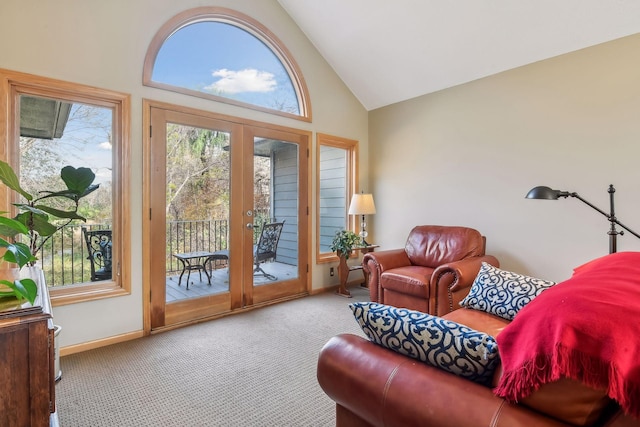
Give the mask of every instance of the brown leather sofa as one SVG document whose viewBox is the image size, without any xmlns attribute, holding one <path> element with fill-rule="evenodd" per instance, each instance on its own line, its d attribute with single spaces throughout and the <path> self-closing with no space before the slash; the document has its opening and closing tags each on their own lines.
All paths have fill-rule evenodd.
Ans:
<svg viewBox="0 0 640 427">
<path fill-rule="evenodd" d="M 475 427 L 480 426 L 497 427 L 576 426 L 640 427 L 640 420 L 624 415 L 604 391 L 589 388 L 576 381 L 565 379 L 546 384 L 516 405 L 494 395 L 492 389 L 387 349 L 359 336 L 344 333 L 332 338 L 321 351 L 317 367 L 317 380 L 327 395 L 336 402 L 336 427 L 348 427 L 382 426 L 387 427 Z M 441 316 L 496 337 L 510 321 L 484 312 L 465 308 L 461 308 Z M 468 288 L 458 287 L 450 290 L 448 301 L 460 301 L 468 292 Z M 497 368 L 492 385 L 497 384 L 501 374 L 501 368 Z"/>
<path fill-rule="evenodd" d="M 362 265 L 367 278 L 371 301 L 399 307 L 407 308 L 439 316 L 447 313 L 458 307 L 459 300 L 448 299 L 448 295 L 458 295 L 449 291 L 450 289 L 465 288 L 471 285 L 479 270 L 483 261 L 499 268 L 499 261 L 493 256 L 485 254 L 486 238 L 478 231 L 469 227 L 422 225 L 413 228 L 409 234 L 404 248 L 368 253 L 364 255 Z"/>
</svg>

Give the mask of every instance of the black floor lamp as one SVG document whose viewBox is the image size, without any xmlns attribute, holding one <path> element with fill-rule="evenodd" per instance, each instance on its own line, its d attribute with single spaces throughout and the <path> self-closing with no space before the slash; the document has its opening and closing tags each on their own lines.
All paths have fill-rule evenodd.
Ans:
<svg viewBox="0 0 640 427">
<path fill-rule="evenodd" d="M 616 228 L 616 224 L 640 239 L 640 234 L 633 231 L 623 224 L 619 222 L 615 216 L 614 201 L 614 197 L 615 189 L 613 185 L 610 185 L 608 191 L 610 198 L 610 213 L 605 212 L 584 199 L 574 192 L 571 192 L 555 190 L 545 186 L 539 186 L 532 189 L 527 193 L 526 198 L 531 199 L 539 199 L 556 200 L 560 198 L 574 197 L 586 204 L 606 217 L 610 223 L 610 229 L 608 233 L 609 237 L 609 253 L 615 253 L 617 250 L 617 235 L 624 235 L 624 231 L 618 231 Z"/>
</svg>

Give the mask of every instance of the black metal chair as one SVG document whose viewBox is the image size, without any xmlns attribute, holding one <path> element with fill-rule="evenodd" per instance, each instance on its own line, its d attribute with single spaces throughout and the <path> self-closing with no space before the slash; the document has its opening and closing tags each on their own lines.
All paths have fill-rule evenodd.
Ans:
<svg viewBox="0 0 640 427">
<path fill-rule="evenodd" d="M 87 259 L 90 261 L 91 271 L 91 281 L 108 280 L 112 278 L 112 230 L 89 230 L 85 227 L 81 227 L 84 236 L 88 251 Z"/>
<path fill-rule="evenodd" d="M 277 280 L 277 277 L 264 271 L 261 266 L 264 262 L 271 260 L 275 260 L 277 253 L 277 249 L 282 230 L 284 225 L 284 221 L 278 222 L 265 223 L 262 228 L 258 242 L 254 248 L 254 263 L 255 267 L 253 271 L 254 275 L 258 274 L 263 276 L 270 280 Z"/>
</svg>

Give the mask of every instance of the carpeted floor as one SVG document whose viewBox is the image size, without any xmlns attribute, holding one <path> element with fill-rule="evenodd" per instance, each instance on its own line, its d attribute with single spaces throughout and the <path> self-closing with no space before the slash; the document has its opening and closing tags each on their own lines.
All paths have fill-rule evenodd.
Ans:
<svg viewBox="0 0 640 427">
<path fill-rule="evenodd" d="M 348 306 L 351 301 L 368 301 L 368 290 L 356 287 L 351 289 L 353 298 L 348 299 L 329 293 L 307 297 L 196 325 L 61 358 L 62 379 L 56 386 L 56 401 L 61 427 L 88 426 L 122 427 L 165 426 L 243 426 L 335 426 L 334 404 L 322 391 L 316 380 L 317 353 L 331 336 L 344 332 L 363 335 Z"/>
</svg>

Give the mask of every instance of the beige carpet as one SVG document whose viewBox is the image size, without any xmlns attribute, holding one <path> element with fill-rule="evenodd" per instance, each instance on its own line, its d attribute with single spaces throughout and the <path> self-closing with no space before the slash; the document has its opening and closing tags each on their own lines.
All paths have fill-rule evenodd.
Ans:
<svg viewBox="0 0 640 427">
<path fill-rule="evenodd" d="M 56 385 L 56 399 L 61 427 L 107 426 L 111 427 L 176 426 L 335 426 L 334 405 L 317 384 L 316 365 L 318 352 L 330 337 L 339 333 L 348 332 L 363 335 L 347 306 L 350 302 L 368 300 L 368 290 L 351 287 L 353 298 L 348 299 L 329 293 L 303 298 L 200 324 L 61 358 L 62 380 Z"/>
</svg>

